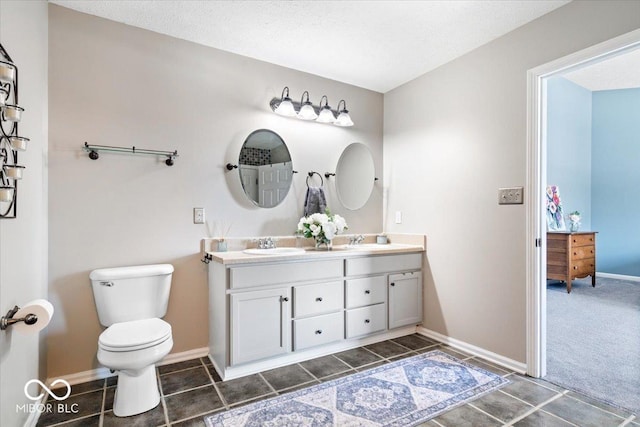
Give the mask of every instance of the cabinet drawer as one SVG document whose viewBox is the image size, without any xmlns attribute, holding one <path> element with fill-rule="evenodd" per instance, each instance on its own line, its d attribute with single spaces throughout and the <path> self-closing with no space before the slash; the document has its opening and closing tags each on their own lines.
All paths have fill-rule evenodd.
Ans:
<svg viewBox="0 0 640 427">
<path fill-rule="evenodd" d="M 319 261 L 256 265 L 242 266 L 230 268 L 230 287 L 234 289 L 294 282 L 312 281 L 342 277 L 343 273 L 343 263 L 341 259 Z"/>
<path fill-rule="evenodd" d="M 595 258 L 595 246 L 591 245 L 581 246 L 573 247 L 571 251 L 571 260 L 577 260 L 589 258 Z"/>
<path fill-rule="evenodd" d="M 386 276 L 382 275 L 378 276 L 368 277 L 363 278 L 346 280 L 346 308 L 352 308 L 386 302 L 387 287 L 386 286 Z"/>
<path fill-rule="evenodd" d="M 346 337 L 351 338 L 369 334 L 386 329 L 386 304 L 382 303 L 376 305 L 353 309 L 346 311 Z"/>
<path fill-rule="evenodd" d="M 345 260 L 345 275 L 352 276 L 376 274 L 409 270 L 418 270 L 422 268 L 422 253 L 414 253 L 410 254 L 377 256 L 372 256 L 360 258 L 350 258 Z"/>
<path fill-rule="evenodd" d="M 339 310 L 343 309 L 344 303 L 344 299 L 343 280 L 300 286 L 294 286 L 293 291 L 294 317 L 302 317 Z"/>
<path fill-rule="evenodd" d="M 570 273 L 572 277 L 580 277 L 593 274 L 595 271 L 595 258 L 587 259 L 576 261 L 572 263 L 572 269 Z"/>
<path fill-rule="evenodd" d="M 344 339 L 344 315 L 342 311 L 341 312 L 301 319 L 293 320 L 294 336 L 294 350 L 299 350 Z"/>
<path fill-rule="evenodd" d="M 571 238 L 572 245 L 573 247 L 578 246 L 594 245 L 595 243 L 595 235 L 593 234 L 585 234 L 583 235 L 573 235 L 569 238 Z"/>
</svg>

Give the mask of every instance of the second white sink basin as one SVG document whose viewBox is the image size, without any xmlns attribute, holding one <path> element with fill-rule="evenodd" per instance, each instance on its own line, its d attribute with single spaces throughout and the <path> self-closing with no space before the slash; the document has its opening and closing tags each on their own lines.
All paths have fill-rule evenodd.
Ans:
<svg viewBox="0 0 640 427">
<path fill-rule="evenodd" d="M 287 247 L 277 247 L 279 248 L 260 249 L 256 248 L 248 249 L 243 250 L 243 253 L 247 254 L 256 255 L 292 255 L 301 254 L 305 253 L 305 250 L 301 248 Z"/>
</svg>

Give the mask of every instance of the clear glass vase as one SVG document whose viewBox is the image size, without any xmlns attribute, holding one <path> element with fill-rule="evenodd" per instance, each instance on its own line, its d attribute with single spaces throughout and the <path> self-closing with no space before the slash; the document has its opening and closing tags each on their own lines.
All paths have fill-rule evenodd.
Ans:
<svg viewBox="0 0 640 427">
<path fill-rule="evenodd" d="M 316 250 L 328 250 L 328 251 L 332 250 L 332 240 L 328 239 L 324 237 L 317 237 L 319 238 L 315 238 L 315 246 Z"/>
</svg>

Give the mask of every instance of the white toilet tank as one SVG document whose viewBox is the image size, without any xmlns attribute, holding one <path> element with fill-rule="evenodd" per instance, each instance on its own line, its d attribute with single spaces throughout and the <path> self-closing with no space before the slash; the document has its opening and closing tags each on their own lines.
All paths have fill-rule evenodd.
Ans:
<svg viewBox="0 0 640 427">
<path fill-rule="evenodd" d="M 170 291 L 172 275 L 174 269 L 171 264 L 150 265 L 97 269 L 89 273 L 100 323 L 108 327 L 114 323 L 152 318 L 161 318 L 166 314 Z"/>
</svg>

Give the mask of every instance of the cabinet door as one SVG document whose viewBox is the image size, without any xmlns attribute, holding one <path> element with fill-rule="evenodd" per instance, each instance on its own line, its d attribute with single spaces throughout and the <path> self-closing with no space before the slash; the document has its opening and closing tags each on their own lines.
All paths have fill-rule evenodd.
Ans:
<svg viewBox="0 0 640 427">
<path fill-rule="evenodd" d="M 231 357 L 230 364 L 235 365 L 286 353 L 290 351 L 290 288 L 280 288 L 276 289 L 238 293 L 230 295 L 231 311 Z"/>
<path fill-rule="evenodd" d="M 409 273 L 404 273 L 389 275 L 389 293 L 388 297 L 389 313 L 389 329 L 412 324 L 416 325 L 422 323 L 422 307 L 423 303 L 422 296 L 422 276 L 420 272 L 411 272 Z"/>
</svg>

